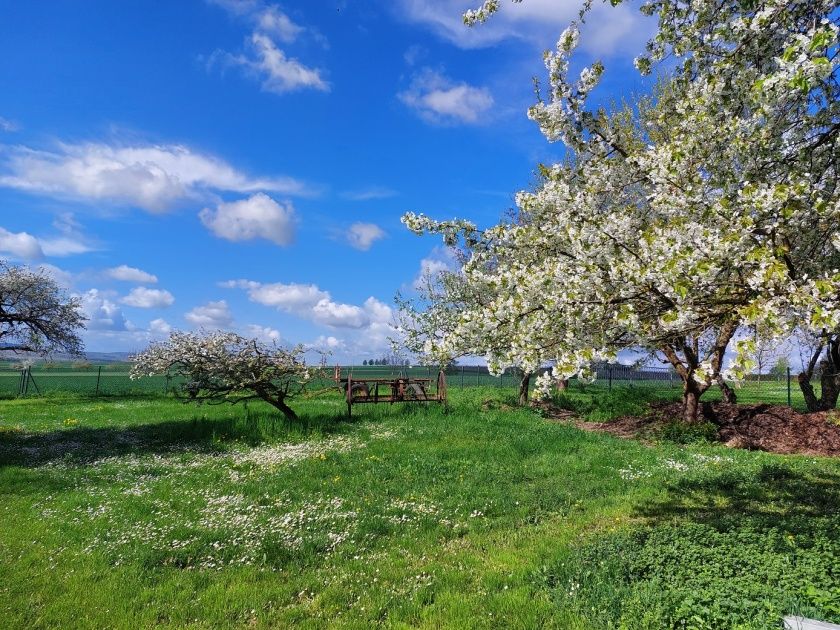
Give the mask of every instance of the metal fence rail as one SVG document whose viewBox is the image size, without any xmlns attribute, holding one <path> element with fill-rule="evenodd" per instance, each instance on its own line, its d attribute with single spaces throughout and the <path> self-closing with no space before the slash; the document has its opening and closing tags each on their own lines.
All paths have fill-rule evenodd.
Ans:
<svg viewBox="0 0 840 630">
<path fill-rule="evenodd" d="M 98 366 L 33 366 L 22 369 L 0 364 L 0 397 L 6 398 L 61 393 L 73 393 L 92 396 L 118 396 L 160 394 L 171 392 L 181 384 L 179 380 L 161 376 L 145 377 L 134 381 L 129 378 L 130 364 L 113 364 Z M 619 389 L 635 389 L 659 398 L 678 399 L 683 385 L 679 377 L 672 369 L 665 367 L 638 367 L 613 364 L 603 364 L 595 367 L 596 379 L 590 384 L 573 379 L 568 382 L 569 394 L 596 395 L 601 392 Z M 804 401 L 798 386 L 789 373 L 782 375 L 755 375 L 734 388 L 740 402 L 785 404 L 804 409 Z M 446 369 L 448 388 L 490 387 L 501 388 L 513 388 L 519 385 L 521 374 L 517 369 L 506 370 L 504 374 L 497 376 L 490 374 L 486 366 L 470 365 L 454 365 Z M 358 378 L 389 378 L 397 376 L 420 378 L 435 378 L 437 373 L 437 367 L 417 366 L 344 366 L 340 368 L 341 377 L 346 378 L 350 374 Z M 324 377 L 312 385 L 317 388 L 333 387 L 332 369 L 328 369 Z M 704 396 L 704 400 L 720 400 L 720 390 L 714 386 Z"/>
</svg>

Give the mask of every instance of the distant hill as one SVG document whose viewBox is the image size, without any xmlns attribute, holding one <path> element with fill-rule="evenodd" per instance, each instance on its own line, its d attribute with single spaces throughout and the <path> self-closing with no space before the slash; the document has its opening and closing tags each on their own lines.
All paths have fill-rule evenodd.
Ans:
<svg viewBox="0 0 840 630">
<path fill-rule="evenodd" d="M 0 353 L 0 360 L 4 361 L 15 362 L 15 363 L 28 360 L 38 363 L 49 362 L 56 363 L 85 361 L 94 364 L 124 363 L 129 361 L 133 353 L 123 352 L 86 352 L 83 359 L 64 353 L 56 353 L 46 358 L 32 353 L 22 353 L 18 354 L 10 353 Z"/>
<path fill-rule="evenodd" d="M 129 361 L 133 353 L 123 352 L 88 352 L 85 354 L 87 361 L 94 363 L 121 363 Z"/>
</svg>

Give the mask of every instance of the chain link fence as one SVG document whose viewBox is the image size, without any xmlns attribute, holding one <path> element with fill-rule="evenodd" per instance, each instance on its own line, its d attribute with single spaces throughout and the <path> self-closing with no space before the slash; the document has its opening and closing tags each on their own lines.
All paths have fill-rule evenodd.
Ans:
<svg viewBox="0 0 840 630">
<path fill-rule="evenodd" d="M 71 393 L 93 396 L 121 396 L 163 394 L 173 391 L 180 385 L 180 381 L 162 376 L 145 377 L 134 381 L 129 378 L 130 364 L 111 364 L 99 366 L 37 365 L 22 368 L 11 364 L 0 364 L 0 397 L 8 398 L 59 393 Z M 568 393 L 591 393 L 627 389 L 642 390 L 652 397 L 677 400 L 681 395 L 682 385 L 680 378 L 672 369 L 664 367 L 639 367 L 614 364 L 596 366 L 596 379 L 589 384 L 572 378 L 568 383 Z M 788 369 L 786 374 L 766 375 L 753 375 L 744 382 L 733 386 L 739 402 L 782 404 L 804 409 L 804 401 L 797 382 Z M 471 365 L 454 365 L 446 369 L 448 388 L 484 387 L 505 388 L 517 388 L 521 378 L 520 370 L 510 369 L 500 376 L 491 375 L 485 366 Z M 344 366 L 339 368 L 341 379 L 351 374 L 357 378 L 390 378 L 400 376 L 435 379 L 438 368 L 423 366 Z M 333 368 L 326 368 L 324 377 L 312 385 L 316 388 L 327 388 L 334 385 Z M 718 400 L 722 397 L 719 388 L 712 387 L 704 396 L 704 400 Z"/>
</svg>

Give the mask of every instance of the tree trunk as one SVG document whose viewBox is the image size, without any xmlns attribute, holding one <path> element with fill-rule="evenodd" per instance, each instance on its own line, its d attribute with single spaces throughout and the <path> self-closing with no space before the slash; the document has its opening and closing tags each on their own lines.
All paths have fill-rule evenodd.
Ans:
<svg viewBox="0 0 840 630">
<path fill-rule="evenodd" d="M 524 372 L 522 375 L 519 386 L 518 400 L 518 404 L 521 406 L 527 405 L 528 401 L 529 394 L 530 382 L 532 374 L 531 372 Z"/>
<path fill-rule="evenodd" d="M 286 416 L 286 420 L 297 420 L 297 415 L 294 409 L 288 406 L 283 399 L 278 397 L 279 398 L 264 398 L 264 400 L 276 409 L 278 409 Z"/>
<path fill-rule="evenodd" d="M 821 397 L 817 398 L 808 373 L 804 372 L 798 375 L 798 381 L 805 400 L 807 410 L 811 412 L 828 411 L 836 408 L 838 399 L 840 396 L 840 374 L 833 371 L 831 366 L 824 362 L 821 375 Z"/>
<path fill-rule="evenodd" d="M 737 404 L 737 396 L 734 390 L 730 387 L 728 385 L 720 374 L 717 377 L 717 384 L 721 390 L 723 399 L 726 403 L 733 404 Z"/>
<path fill-rule="evenodd" d="M 556 384 L 557 389 L 562 392 L 567 390 L 568 389 L 569 381 L 568 379 L 557 379 Z"/>
<path fill-rule="evenodd" d="M 830 335 L 825 345 L 826 354 L 820 364 L 821 374 L 821 396 L 817 399 L 811 380 L 815 371 L 819 357 L 822 352 L 823 346 L 819 346 L 804 370 L 798 375 L 797 379 L 805 400 L 807 410 L 811 412 L 826 411 L 836 408 L 840 391 L 840 335 Z"/>
<path fill-rule="evenodd" d="M 683 418 L 686 423 L 691 424 L 697 423 L 699 419 L 699 404 L 701 393 L 700 389 L 694 381 L 692 375 L 691 380 L 684 381 L 683 404 Z"/>
<path fill-rule="evenodd" d="M 825 411 L 836 409 L 838 398 L 840 395 L 840 373 L 828 366 L 823 369 L 821 376 L 821 391 L 822 407 Z"/>
<path fill-rule="evenodd" d="M 729 321 L 722 324 L 717 330 L 714 343 L 705 356 L 711 362 L 712 374 L 704 383 L 697 382 L 694 377 L 701 362 L 699 339 L 688 337 L 674 340 L 669 344 L 662 346 L 660 350 L 678 373 L 683 381 L 683 418 L 686 423 L 697 423 L 699 418 L 700 398 L 715 380 L 721 383 L 720 372 L 726 349 L 737 328 L 737 321 Z M 680 351 L 684 355 L 682 360 L 679 355 Z"/>
<path fill-rule="evenodd" d="M 803 372 L 798 375 L 797 379 L 805 401 L 806 409 L 810 412 L 821 411 L 821 400 L 817 398 L 813 387 L 810 381 L 810 376 L 808 372 Z"/>
</svg>

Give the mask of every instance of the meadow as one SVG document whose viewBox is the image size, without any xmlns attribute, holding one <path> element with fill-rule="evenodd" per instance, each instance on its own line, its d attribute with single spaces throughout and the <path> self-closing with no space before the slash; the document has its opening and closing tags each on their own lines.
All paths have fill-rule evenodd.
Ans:
<svg viewBox="0 0 840 630">
<path fill-rule="evenodd" d="M 5 628 L 170 627 L 207 628 L 257 627 L 638 628 L 779 628 L 783 614 L 801 614 L 840 623 L 840 461 L 743 451 L 702 442 L 678 444 L 664 438 L 645 444 L 582 431 L 514 406 L 514 389 L 477 387 L 450 390 L 450 406 L 367 406 L 348 420 L 340 397 L 331 395 L 297 401 L 300 422 L 290 425 L 265 405 L 191 407 L 164 396 L 93 398 L 60 394 L 0 401 L 0 614 Z M 573 394 L 565 401 L 586 416 L 602 418 L 634 411 L 647 399 L 623 391 Z"/>
</svg>

